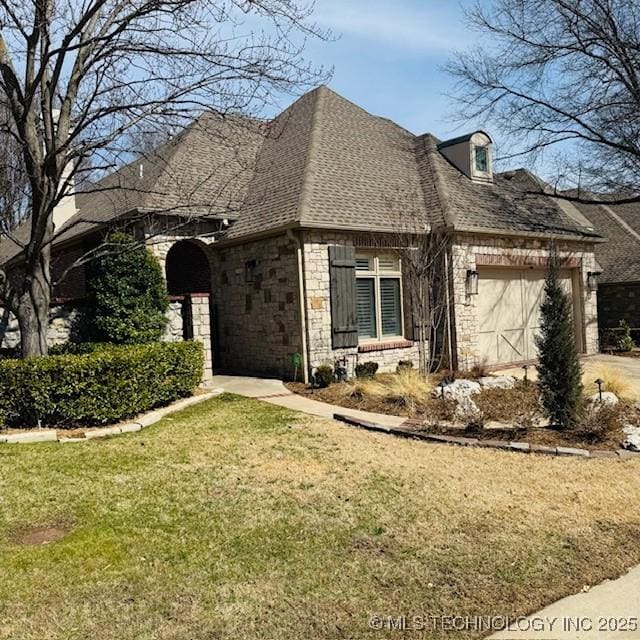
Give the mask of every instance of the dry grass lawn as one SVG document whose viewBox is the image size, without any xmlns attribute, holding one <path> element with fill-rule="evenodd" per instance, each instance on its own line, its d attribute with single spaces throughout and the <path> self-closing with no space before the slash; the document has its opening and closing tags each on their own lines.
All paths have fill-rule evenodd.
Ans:
<svg viewBox="0 0 640 640">
<path fill-rule="evenodd" d="M 398 632 L 371 632 L 366 621 L 370 615 L 485 614 L 520 615 L 590 584 L 616 576 L 640 561 L 640 466 L 637 462 L 587 461 L 428 445 L 364 432 L 329 422 L 304 418 L 281 409 L 231 396 L 224 396 L 178 414 L 141 433 L 79 444 L 6 445 L 0 448 L 0 638 L 8 640 L 206 640 L 398 637 Z M 432 632 L 419 637 L 452 637 Z M 55 532 L 49 545 L 43 536 Z"/>
</svg>

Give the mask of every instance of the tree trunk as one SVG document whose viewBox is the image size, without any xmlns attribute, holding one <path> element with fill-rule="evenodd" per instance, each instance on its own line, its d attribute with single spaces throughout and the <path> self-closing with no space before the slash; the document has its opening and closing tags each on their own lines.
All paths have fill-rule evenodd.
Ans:
<svg viewBox="0 0 640 640">
<path fill-rule="evenodd" d="M 47 338 L 49 322 L 49 310 L 51 295 L 48 273 L 48 264 L 45 269 L 40 262 L 34 267 L 33 272 L 25 277 L 23 290 L 17 298 L 15 306 L 15 314 L 19 325 L 21 336 L 21 349 L 23 358 L 46 355 L 48 350 Z"/>
</svg>

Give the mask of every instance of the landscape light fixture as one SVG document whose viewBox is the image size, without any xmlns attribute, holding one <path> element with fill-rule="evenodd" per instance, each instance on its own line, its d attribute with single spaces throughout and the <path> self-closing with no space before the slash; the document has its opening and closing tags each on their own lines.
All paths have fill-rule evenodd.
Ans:
<svg viewBox="0 0 640 640">
<path fill-rule="evenodd" d="M 595 380 L 595 384 L 597 384 L 598 388 L 599 396 L 599 400 L 602 404 L 602 385 L 604 384 L 604 380 L 600 378 L 599 378 Z"/>
</svg>

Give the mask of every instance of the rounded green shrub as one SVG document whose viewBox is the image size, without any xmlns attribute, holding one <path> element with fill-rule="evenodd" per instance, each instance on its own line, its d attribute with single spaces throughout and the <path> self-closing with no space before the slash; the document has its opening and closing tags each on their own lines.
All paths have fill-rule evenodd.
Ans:
<svg viewBox="0 0 640 640">
<path fill-rule="evenodd" d="M 357 365 L 355 368 L 356 377 L 359 379 L 373 379 L 375 376 L 379 367 L 378 363 L 372 361 L 368 361 Z"/>
<path fill-rule="evenodd" d="M 402 372 L 411 370 L 415 367 L 413 361 L 409 360 L 402 360 L 398 362 L 396 369 L 396 373 L 402 373 Z"/>
<path fill-rule="evenodd" d="M 325 388 L 329 386 L 335 380 L 335 376 L 333 368 L 329 365 L 322 365 L 317 367 L 314 374 L 314 381 L 316 386 L 320 388 Z"/>
<path fill-rule="evenodd" d="M 105 347 L 90 353 L 46 356 L 21 360 L 0 360 L 0 415 L 4 415 L 8 426 L 17 427 L 51 426 L 64 427 L 103 425 L 120 421 L 156 407 L 166 405 L 179 398 L 190 396 L 202 379 L 204 357 L 201 343 L 187 342 Z"/>
<path fill-rule="evenodd" d="M 92 342 L 104 342 L 118 344 L 140 344 L 158 341 L 161 337 L 167 322 L 166 313 L 169 304 L 165 280 L 160 265 L 154 255 L 132 236 L 118 230 L 108 235 L 103 244 L 104 250 L 89 264 L 87 281 L 88 305 L 85 315 L 89 336 Z"/>
</svg>

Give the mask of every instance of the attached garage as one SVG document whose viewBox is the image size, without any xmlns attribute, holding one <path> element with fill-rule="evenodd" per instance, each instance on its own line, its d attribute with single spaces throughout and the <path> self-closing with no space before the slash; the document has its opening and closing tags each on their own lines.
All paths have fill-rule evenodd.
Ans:
<svg viewBox="0 0 640 640">
<path fill-rule="evenodd" d="M 480 267 L 478 293 L 476 302 L 479 332 L 478 339 L 478 350 L 480 358 L 488 364 L 495 364 L 523 362 L 537 359 L 535 339 L 540 327 L 540 305 L 543 299 L 544 290 L 545 270 L 529 269 Z M 561 273 L 564 288 L 574 302 L 574 318 L 579 320 L 580 312 L 578 285 L 574 286 L 573 272 L 568 270 Z M 583 352 L 580 322 L 576 321 L 576 338 L 579 350 Z"/>
</svg>

